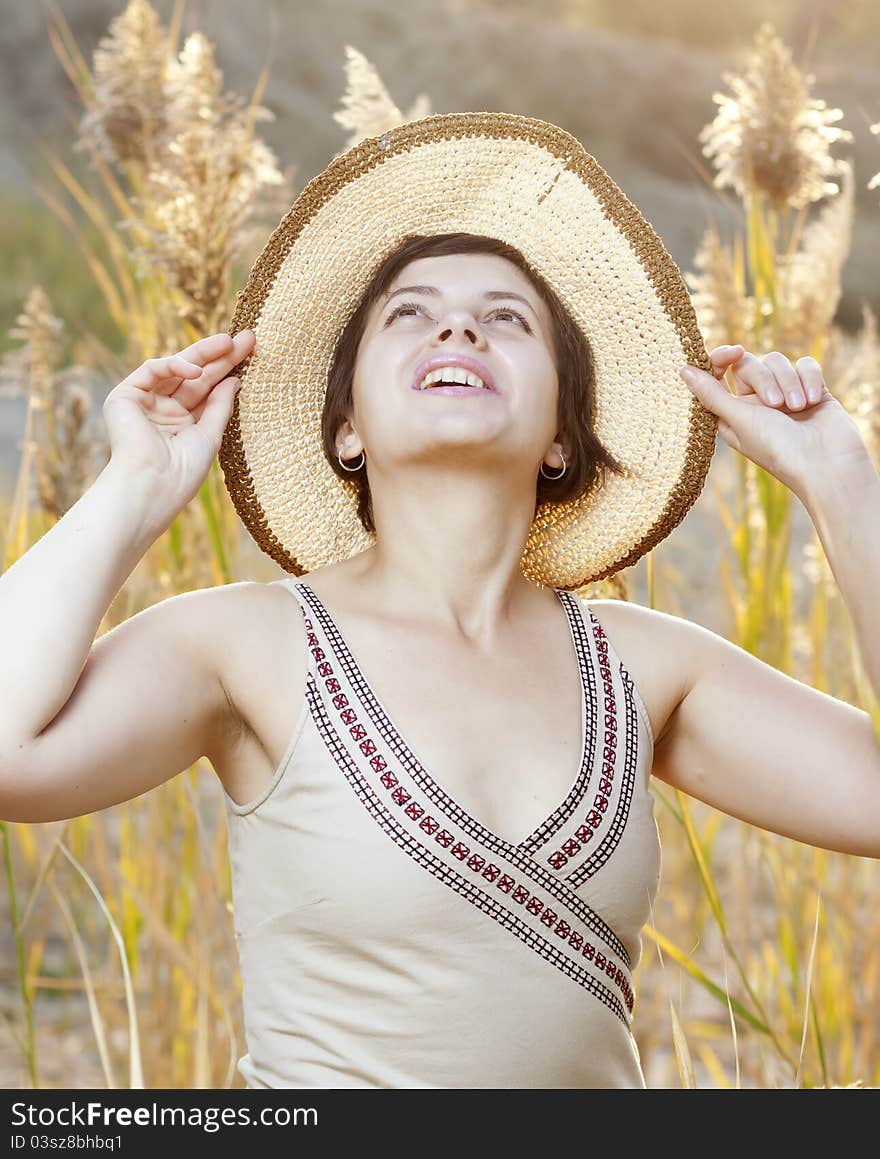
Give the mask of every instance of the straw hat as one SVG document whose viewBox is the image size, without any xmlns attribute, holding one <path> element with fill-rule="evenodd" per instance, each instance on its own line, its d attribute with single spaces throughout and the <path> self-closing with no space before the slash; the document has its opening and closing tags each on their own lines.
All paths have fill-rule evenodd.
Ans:
<svg viewBox="0 0 880 1159">
<path fill-rule="evenodd" d="M 337 475 L 322 451 L 321 414 L 336 341 L 379 265 L 406 235 L 466 231 L 512 243 L 548 282 L 589 339 L 595 358 L 595 434 L 626 469 L 571 501 L 538 507 L 521 560 L 522 573 L 540 584 L 573 591 L 633 564 L 678 526 L 702 490 L 715 447 L 717 420 L 679 379 L 678 368 L 687 362 L 712 372 L 688 291 L 672 258 L 647 220 L 575 137 L 550 122 L 508 113 L 468 112 L 427 116 L 361 141 L 338 156 L 302 190 L 266 243 L 236 300 L 229 334 L 248 328 L 257 335 L 254 348 L 236 371 L 242 381 L 218 456 L 232 503 L 256 543 L 286 571 L 298 575 L 357 554 L 376 542 L 358 520 L 355 484 Z"/>
</svg>

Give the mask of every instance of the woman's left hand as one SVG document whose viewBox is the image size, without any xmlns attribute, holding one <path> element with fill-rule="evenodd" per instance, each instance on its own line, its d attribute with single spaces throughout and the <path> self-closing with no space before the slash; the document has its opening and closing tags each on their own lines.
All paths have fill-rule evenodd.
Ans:
<svg viewBox="0 0 880 1159">
<path fill-rule="evenodd" d="M 708 352 L 715 376 L 695 367 L 683 367 L 678 371 L 699 402 L 719 418 L 718 431 L 725 442 L 774 476 L 796 493 L 802 492 L 816 473 L 843 472 L 870 457 L 855 421 L 826 387 L 820 363 L 810 356 L 800 357 L 794 365 L 783 354 L 773 351 L 760 358 L 738 345 L 721 345 Z M 723 377 L 729 369 L 736 394 L 729 392 Z"/>
</svg>

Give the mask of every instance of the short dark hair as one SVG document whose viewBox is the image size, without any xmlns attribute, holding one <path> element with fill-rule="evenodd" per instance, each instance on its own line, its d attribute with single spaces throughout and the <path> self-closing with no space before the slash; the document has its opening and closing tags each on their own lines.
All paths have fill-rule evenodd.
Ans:
<svg viewBox="0 0 880 1159">
<path fill-rule="evenodd" d="M 593 487 L 603 469 L 624 475 L 625 469 L 602 444 L 593 430 L 595 411 L 595 371 L 592 347 L 554 291 L 543 278 L 529 267 L 521 252 L 510 244 L 487 236 L 460 232 L 434 235 L 408 235 L 381 263 L 340 335 L 334 351 L 322 415 L 322 439 L 324 454 L 333 469 L 357 494 L 357 513 L 365 532 L 375 532 L 366 458 L 357 473 L 339 466 L 335 439 L 352 406 L 352 389 L 356 357 L 369 310 L 403 267 L 415 259 L 449 254 L 488 253 L 507 258 L 524 273 L 547 306 L 552 320 L 553 349 L 558 381 L 558 429 L 568 452 L 565 472 L 559 480 L 547 479 L 538 471 L 534 516 L 542 502 L 563 503 Z"/>
</svg>

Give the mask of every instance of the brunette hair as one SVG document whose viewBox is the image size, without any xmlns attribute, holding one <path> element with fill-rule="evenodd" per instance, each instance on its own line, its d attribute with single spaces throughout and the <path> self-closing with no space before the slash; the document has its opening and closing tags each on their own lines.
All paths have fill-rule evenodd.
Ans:
<svg viewBox="0 0 880 1159">
<path fill-rule="evenodd" d="M 591 489 L 604 469 L 622 475 L 626 470 L 598 440 L 593 428 L 595 412 L 595 373 L 592 346 L 548 283 L 528 266 L 521 252 L 510 244 L 487 236 L 458 232 L 434 235 L 407 235 L 379 266 L 337 341 L 329 373 L 321 423 L 323 451 L 335 473 L 356 489 L 358 518 L 367 533 L 375 532 L 366 458 L 357 473 L 339 466 L 335 438 L 351 407 L 355 361 L 369 310 L 403 267 L 413 260 L 429 256 L 470 253 L 488 253 L 506 258 L 522 270 L 547 306 L 552 320 L 553 349 L 558 380 L 558 430 L 566 451 L 566 472 L 557 480 L 546 478 L 538 471 L 534 516 L 542 502 L 564 503 Z"/>
</svg>

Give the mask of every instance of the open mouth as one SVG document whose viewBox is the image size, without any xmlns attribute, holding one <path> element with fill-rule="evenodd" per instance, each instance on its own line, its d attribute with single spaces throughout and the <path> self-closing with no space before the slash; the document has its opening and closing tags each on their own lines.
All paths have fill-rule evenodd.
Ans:
<svg viewBox="0 0 880 1159">
<path fill-rule="evenodd" d="M 424 388 L 418 392 L 424 394 L 455 395 L 492 395 L 497 393 L 487 388 L 454 382 L 440 382 Z"/>
<path fill-rule="evenodd" d="M 437 359 L 432 367 L 430 360 L 422 364 L 422 372 L 412 384 L 415 390 L 441 390 L 446 387 L 460 386 L 469 389 L 474 389 L 487 393 L 497 393 L 490 371 L 476 360 L 453 356 L 447 363 Z"/>
</svg>

